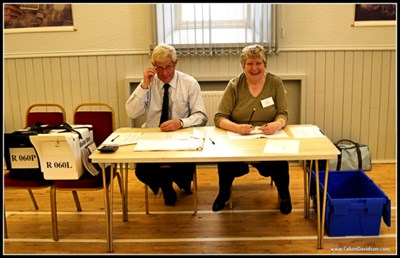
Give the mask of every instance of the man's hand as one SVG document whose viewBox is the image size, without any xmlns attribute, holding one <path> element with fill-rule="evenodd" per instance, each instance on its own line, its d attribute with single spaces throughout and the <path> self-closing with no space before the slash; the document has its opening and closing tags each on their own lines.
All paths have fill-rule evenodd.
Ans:
<svg viewBox="0 0 400 258">
<path fill-rule="evenodd" d="M 181 128 L 181 124 L 179 119 L 175 119 L 173 120 L 168 120 L 161 124 L 160 127 L 161 131 L 167 132 L 174 131 L 175 131 Z"/>
<path fill-rule="evenodd" d="M 155 75 L 157 72 L 155 67 L 153 66 L 152 66 L 145 69 L 144 73 L 143 84 L 142 82 L 141 86 L 143 89 L 148 89 L 155 76 Z"/>
</svg>

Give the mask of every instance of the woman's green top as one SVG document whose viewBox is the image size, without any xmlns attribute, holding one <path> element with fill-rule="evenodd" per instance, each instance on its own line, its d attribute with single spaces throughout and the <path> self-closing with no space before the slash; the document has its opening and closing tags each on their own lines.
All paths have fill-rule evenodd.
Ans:
<svg viewBox="0 0 400 258">
<path fill-rule="evenodd" d="M 278 120 L 279 118 L 283 118 L 286 125 L 288 117 L 287 95 L 282 79 L 279 77 L 270 73 L 267 73 L 266 79 L 262 90 L 257 97 L 253 97 L 249 91 L 246 77 L 244 73 L 241 74 L 230 80 L 226 88 L 218 108 L 218 112 L 214 115 L 214 122 L 217 127 L 219 127 L 220 121 L 225 118 L 239 124 L 247 124 L 252 115 L 251 124 L 256 126 L 260 126 L 266 123 Z M 254 107 L 255 109 L 253 116 L 252 114 Z"/>
</svg>

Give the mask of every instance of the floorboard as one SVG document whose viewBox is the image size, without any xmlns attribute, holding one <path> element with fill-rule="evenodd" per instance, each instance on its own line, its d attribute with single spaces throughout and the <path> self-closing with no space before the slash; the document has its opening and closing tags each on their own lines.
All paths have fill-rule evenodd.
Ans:
<svg viewBox="0 0 400 258">
<path fill-rule="evenodd" d="M 144 194 L 144 185 L 135 178 L 134 171 L 130 171 L 128 185 L 129 189 L 128 198 L 129 222 L 123 222 L 121 200 L 118 190 L 118 183 L 114 183 L 114 233 L 113 254 L 336 254 L 397 254 L 397 187 L 396 164 L 374 164 L 372 171 L 366 173 L 388 196 L 392 203 L 391 227 L 387 227 L 382 221 L 380 227 L 380 234 L 376 236 L 362 236 L 330 237 L 325 235 L 323 249 L 317 249 L 316 235 L 317 227 L 315 210 L 311 209 L 309 218 L 304 218 L 303 181 L 303 172 L 299 165 L 290 166 L 290 188 L 292 197 L 293 211 L 288 215 L 281 215 L 277 206 L 277 192 L 275 186 L 270 186 L 270 179 L 260 176 L 254 168 L 248 174 L 234 180 L 233 208 L 226 207 L 222 212 L 211 212 L 211 206 L 218 192 L 218 179 L 216 166 L 198 166 L 198 213 L 193 215 L 193 195 L 188 195 L 177 189 L 178 200 L 175 207 L 168 207 L 163 204 L 162 193 L 149 195 L 150 215 L 145 215 Z M 5 189 L 4 194 L 9 238 L 3 240 L 3 254 L 106 254 L 107 249 L 103 191 L 79 192 L 83 212 L 76 212 L 71 192 L 57 191 L 59 236 L 60 240 L 56 242 L 52 240 L 49 194 L 49 189 L 34 191 L 40 210 L 35 210 L 26 191 Z"/>
</svg>

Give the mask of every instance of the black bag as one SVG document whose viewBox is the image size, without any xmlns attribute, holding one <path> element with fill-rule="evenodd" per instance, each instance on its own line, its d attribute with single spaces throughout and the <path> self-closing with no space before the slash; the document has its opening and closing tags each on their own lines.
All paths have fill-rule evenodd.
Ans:
<svg viewBox="0 0 400 258">
<path fill-rule="evenodd" d="M 7 168 L 10 172 L 10 177 L 14 179 L 35 180 L 40 180 L 45 178 L 41 170 L 39 158 L 36 150 L 32 144 L 29 137 L 32 135 L 45 134 L 49 133 L 52 130 L 58 130 L 68 132 L 76 132 L 82 138 L 81 134 L 66 123 L 59 125 L 50 125 L 37 122 L 33 126 L 18 130 L 12 133 L 4 133 L 4 156 Z"/>
<path fill-rule="evenodd" d="M 343 139 L 338 141 L 335 145 L 341 153 L 336 160 L 330 160 L 330 169 L 339 171 L 340 170 L 362 170 L 367 171 L 371 170 L 371 158 L 369 149 L 368 145 L 364 144 L 360 144 L 356 142 L 347 139 Z"/>
<path fill-rule="evenodd" d="M 29 138 L 30 135 L 35 135 L 39 133 L 36 131 L 18 131 L 11 133 L 4 133 L 4 156 L 7 168 L 10 172 L 10 177 L 14 179 L 37 180 L 43 180 L 44 178 L 43 173 L 41 172 L 39 159 L 37 153 L 32 144 Z"/>
</svg>

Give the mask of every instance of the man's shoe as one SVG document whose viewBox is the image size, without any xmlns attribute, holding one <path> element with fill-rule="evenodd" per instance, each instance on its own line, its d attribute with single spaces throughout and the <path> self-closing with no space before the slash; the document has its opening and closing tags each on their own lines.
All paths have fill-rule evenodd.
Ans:
<svg viewBox="0 0 400 258">
<path fill-rule="evenodd" d="M 188 181 L 190 182 L 181 188 L 182 189 L 183 189 L 186 194 L 192 194 L 191 187 L 191 181 Z"/>
<path fill-rule="evenodd" d="M 162 186 L 161 188 L 163 192 L 164 201 L 165 205 L 170 206 L 174 206 L 176 202 L 177 198 L 177 196 L 175 191 L 173 188 L 172 184 L 167 186 Z"/>
<path fill-rule="evenodd" d="M 153 192 L 155 196 L 156 195 L 157 195 L 159 191 L 159 187 L 160 188 L 157 184 L 157 186 L 153 184 L 150 185 L 149 183 L 148 185 Z"/>
<path fill-rule="evenodd" d="M 212 209 L 214 212 L 219 211 L 225 208 L 226 203 L 229 201 L 230 197 L 230 192 L 228 191 L 222 191 L 226 193 L 224 194 L 222 194 L 220 190 L 220 192 L 215 200 L 213 204 Z"/>
<path fill-rule="evenodd" d="M 286 200 L 281 200 L 280 203 L 280 210 L 282 214 L 286 214 L 286 215 L 291 213 L 292 207 L 291 200 L 289 199 L 284 199 Z"/>
<path fill-rule="evenodd" d="M 230 197 L 230 187 L 220 187 L 220 189 L 218 195 L 213 204 L 212 209 L 214 212 L 219 211 L 225 208 L 226 203 L 229 201 Z"/>
<path fill-rule="evenodd" d="M 225 201 L 221 201 L 221 200 L 217 198 L 214 202 L 212 208 L 213 211 L 216 212 L 224 209 L 225 207 L 226 202 Z"/>
</svg>

